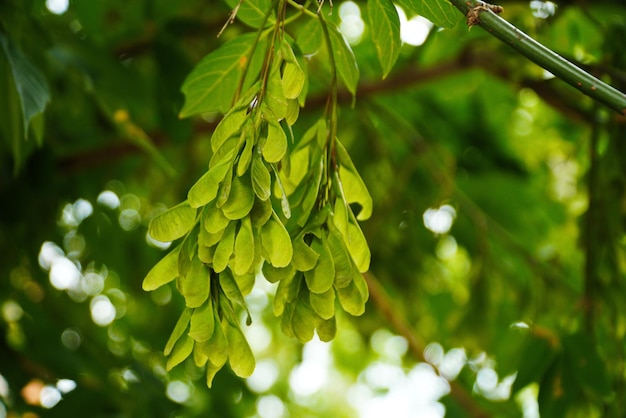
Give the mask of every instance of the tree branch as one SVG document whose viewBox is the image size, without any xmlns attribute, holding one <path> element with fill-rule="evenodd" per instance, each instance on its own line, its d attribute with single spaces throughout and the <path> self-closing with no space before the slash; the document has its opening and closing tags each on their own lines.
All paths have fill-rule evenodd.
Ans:
<svg viewBox="0 0 626 418">
<path fill-rule="evenodd" d="M 494 36 L 515 49 L 526 57 L 551 73 L 558 78 L 566 82 L 588 96 L 618 112 L 626 117 L 626 94 L 603 82 L 565 59 L 533 39 L 486 7 L 484 2 L 473 0 L 450 0 L 453 5 L 467 16 L 468 14 L 478 16 L 470 23 L 479 25 Z"/>
</svg>

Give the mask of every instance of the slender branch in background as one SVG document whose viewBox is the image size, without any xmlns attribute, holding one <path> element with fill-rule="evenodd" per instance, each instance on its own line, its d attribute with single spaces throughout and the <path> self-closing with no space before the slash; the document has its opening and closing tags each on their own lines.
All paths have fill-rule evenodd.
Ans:
<svg viewBox="0 0 626 418">
<path fill-rule="evenodd" d="M 588 73 L 544 46 L 496 14 L 482 1 L 468 0 L 450 0 L 453 5 L 468 17 L 468 23 L 479 25 L 490 33 L 557 77 L 576 88 L 586 95 L 618 112 L 626 117 L 626 94 L 614 88 Z"/>
<path fill-rule="evenodd" d="M 390 326 L 400 335 L 406 338 L 410 351 L 417 360 L 425 363 L 426 361 L 423 355 L 425 344 L 420 339 L 402 315 L 398 313 L 397 304 L 392 303 L 391 299 L 376 277 L 371 272 L 367 272 L 363 275 L 367 282 L 370 294 L 370 299 L 377 309 L 385 318 Z M 466 388 L 456 381 L 449 381 L 450 389 L 450 395 L 468 415 L 473 418 L 488 418 L 491 416 L 481 408 L 468 392 Z"/>
</svg>

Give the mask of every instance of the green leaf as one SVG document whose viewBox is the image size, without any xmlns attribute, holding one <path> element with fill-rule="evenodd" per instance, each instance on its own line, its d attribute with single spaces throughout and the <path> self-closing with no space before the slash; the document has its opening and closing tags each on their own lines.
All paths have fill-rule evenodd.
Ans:
<svg viewBox="0 0 626 418">
<path fill-rule="evenodd" d="M 213 308 L 212 299 L 208 298 L 207 302 L 200 307 L 195 309 L 190 320 L 190 328 L 188 335 L 193 338 L 197 342 L 203 342 L 209 340 L 212 336 L 214 332 L 215 326 L 214 312 Z"/>
<path fill-rule="evenodd" d="M 361 274 L 369 269 L 371 254 L 369 247 L 361 229 L 352 215 L 352 220 L 348 225 L 348 231 L 349 235 L 347 240 L 344 240 L 352 258 Z"/>
<path fill-rule="evenodd" d="M 319 19 L 309 19 L 308 22 L 303 25 L 300 30 L 297 37 L 296 42 L 303 55 L 312 55 L 317 53 L 322 46 L 323 38 L 322 28 L 318 20 Z"/>
<path fill-rule="evenodd" d="M 233 252 L 235 237 L 236 222 L 230 222 L 224 232 L 224 234 L 218 244 L 213 257 L 213 268 L 216 273 L 223 271 L 227 266 L 230 260 L 230 258 Z"/>
<path fill-rule="evenodd" d="M 354 96 L 356 92 L 359 76 L 359 72 L 354 54 L 348 43 L 343 35 L 338 29 L 335 24 L 331 22 L 327 22 L 328 29 L 336 67 L 340 78 L 344 83 L 349 92 Z"/>
<path fill-rule="evenodd" d="M 22 120 L 22 127 L 23 139 L 27 139 L 29 126 L 33 118 L 44 111 L 47 104 L 50 100 L 50 94 L 46 79 L 40 71 L 26 58 L 18 47 L 4 33 L 0 33 L 0 46 L 8 63 L 11 72 L 14 85 L 18 94 Z"/>
<path fill-rule="evenodd" d="M 189 308 L 185 308 L 181 314 L 166 344 L 164 349 L 164 353 L 166 356 L 170 355 L 175 344 L 185 332 L 189 324 L 193 311 L 193 310 Z"/>
<path fill-rule="evenodd" d="M 239 157 L 237 164 L 237 176 L 241 177 L 247 172 L 250 166 L 253 156 L 253 152 L 255 140 L 254 137 L 255 136 L 247 135 L 245 137 L 245 146 Z"/>
<path fill-rule="evenodd" d="M 320 255 L 308 245 L 304 241 L 304 236 L 302 236 L 294 240 L 293 245 L 293 254 L 292 263 L 295 268 L 299 271 L 305 272 L 314 268 L 318 262 Z"/>
<path fill-rule="evenodd" d="M 286 62 L 283 72 L 282 81 L 283 90 L 284 94 L 287 99 L 296 99 L 302 91 L 305 81 L 305 74 L 296 61 L 295 62 Z"/>
<path fill-rule="evenodd" d="M 273 212 L 272 206 L 269 199 L 264 201 L 262 200 L 255 200 L 255 202 L 252 211 L 250 212 L 250 216 L 252 223 L 253 227 L 261 227 L 270 219 Z"/>
<path fill-rule="evenodd" d="M 199 351 L 206 356 L 211 364 L 219 366 L 221 368 L 227 360 L 228 356 L 228 344 L 225 337 L 222 324 L 220 321 L 218 311 L 217 304 L 213 303 L 213 313 L 212 317 L 214 321 L 213 329 L 214 329 L 213 333 L 209 340 L 195 344 L 195 350 Z"/>
<path fill-rule="evenodd" d="M 358 220 L 366 220 L 371 216 L 373 207 L 372 199 L 366 186 L 353 163 L 348 153 L 339 140 L 336 143 L 337 154 L 340 164 L 339 176 L 343 193 L 348 204 L 357 203 L 362 207 L 357 217 Z"/>
<path fill-rule="evenodd" d="M 282 80 L 281 80 L 279 68 L 275 67 L 270 74 L 267 84 L 265 95 L 263 101 L 267 107 L 265 111 L 269 110 L 267 119 L 281 120 L 287 115 L 287 99 L 284 94 Z"/>
<path fill-rule="evenodd" d="M 191 263 L 191 267 L 187 275 L 183 277 L 179 277 L 179 289 L 185 300 L 186 306 L 192 308 L 200 307 L 208 298 L 210 290 L 210 280 L 211 282 L 210 270 L 200 261 L 198 257 L 194 257 Z"/>
<path fill-rule="evenodd" d="M 285 310 L 288 309 L 289 303 L 293 301 L 297 297 L 303 275 L 300 274 L 294 275 L 295 269 L 291 269 L 291 274 L 280 279 L 274 299 L 274 304 L 273 308 L 275 316 L 280 316 L 285 314 Z M 290 313 L 293 313 L 292 309 Z"/>
<path fill-rule="evenodd" d="M 294 335 L 300 343 L 305 343 L 309 341 L 313 338 L 316 323 L 318 318 L 315 312 L 308 303 L 306 300 L 299 299 L 294 308 L 293 314 L 291 318 L 291 327 Z"/>
<path fill-rule="evenodd" d="M 216 234 L 224 230 L 230 221 L 224 214 L 221 208 L 216 207 L 215 202 L 206 206 L 205 207 L 202 214 L 201 221 L 203 227 L 205 231 L 212 234 Z M 213 245 L 211 244 L 205 243 L 205 245 Z"/>
<path fill-rule="evenodd" d="M 265 20 L 265 16 L 272 10 L 272 3 L 271 0 L 245 0 L 241 3 L 240 0 L 226 0 L 226 2 L 231 8 L 235 8 L 240 4 L 236 15 L 237 19 L 255 29 L 260 28 Z M 266 25 L 272 25 L 275 21 L 275 13 L 272 11 L 272 12 L 267 20 Z"/>
<path fill-rule="evenodd" d="M 242 307 L 247 311 L 248 309 L 243 296 L 242 292 L 229 269 L 226 269 L 219 274 L 220 286 L 226 297 L 233 303 Z"/>
<path fill-rule="evenodd" d="M 169 371 L 189 357 L 193 350 L 194 344 L 194 340 L 187 335 L 185 335 L 175 344 L 174 348 L 168 358 L 166 364 L 166 371 Z"/>
<path fill-rule="evenodd" d="M 143 290 L 148 291 L 154 290 L 174 280 L 178 275 L 178 261 L 179 247 L 177 247 L 160 260 L 147 274 L 142 283 Z"/>
<path fill-rule="evenodd" d="M 223 365 L 214 365 L 213 363 L 209 362 L 207 363 L 206 372 L 206 382 L 208 389 L 212 388 L 212 383 L 216 374 L 222 369 Z"/>
<path fill-rule="evenodd" d="M 230 161 L 226 160 L 222 160 L 216 165 L 207 171 L 191 188 L 188 193 L 188 200 L 189 204 L 193 209 L 205 205 L 216 198 L 220 184 L 224 179 L 230 168 Z"/>
<path fill-rule="evenodd" d="M 251 126 L 250 123 L 245 123 L 248 119 L 247 106 L 243 108 L 238 108 L 236 107 L 230 110 L 219 123 L 216 127 L 211 137 L 211 148 L 214 153 L 224 145 L 228 139 L 237 136 L 241 131 L 243 132 L 247 127 Z"/>
<path fill-rule="evenodd" d="M 255 366 L 255 359 L 251 349 L 244 335 L 239 327 L 234 327 L 229 323 L 225 323 L 224 329 L 228 345 L 229 356 L 228 360 L 231 368 L 236 375 L 243 378 L 248 377 L 253 373 Z"/>
<path fill-rule="evenodd" d="M 264 201 L 270 198 L 271 192 L 271 177 L 269 172 L 267 168 L 261 158 L 257 154 L 253 158 L 251 175 L 252 177 L 252 183 L 253 189 L 255 193 L 258 198 Z"/>
<path fill-rule="evenodd" d="M 180 247 L 179 255 L 178 260 L 178 277 L 186 276 L 191 266 L 191 262 L 194 257 L 196 253 L 197 244 L 198 240 L 198 228 L 194 227 L 190 233 L 186 235 Z"/>
<path fill-rule="evenodd" d="M 398 0 L 396 3 L 402 7 L 406 11 L 408 15 L 420 15 L 428 19 L 437 26 L 448 28 L 452 28 L 460 21 L 462 16 L 455 8 L 449 0 Z"/>
<path fill-rule="evenodd" d="M 255 199 L 255 195 L 251 185 L 249 176 L 244 176 L 242 177 L 234 177 L 232 181 L 230 192 L 228 199 L 221 207 L 224 214 L 228 219 L 235 220 L 242 219 L 251 212 Z"/>
<path fill-rule="evenodd" d="M 334 339 L 337 329 L 335 316 L 331 318 L 326 320 L 319 321 L 316 327 L 317 333 L 321 341 L 328 342 Z"/>
<path fill-rule="evenodd" d="M 563 338 L 563 343 L 566 365 L 564 366 L 573 371 L 578 383 L 588 397 L 594 399 L 607 401 L 611 398 L 613 389 L 611 379 L 607 370 L 605 363 L 599 355 L 595 345 L 588 335 L 581 332 Z"/>
<path fill-rule="evenodd" d="M 241 292 L 244 296 L 248 295 L 253 289 L 256 278 L 256 269 L 249 269 L 251 270 L 243 274 L 234 274 L 234 278 Z"/>
<path fill-rule="evenodd" d="M 149 234 L 154 239 L 163 242 L 168 242 L 173 241 L 183 236 L 189 232 L 195 224 L 196 218 L 196 209 L 191 207 L 187 201 L 181 203 L 158 215 L 152 219 L 149 225 Z"/>
<path fill-rule="evenodd" d="M 401 45 L 400 30 L 400 20 L 395 6 L 391 0 L 368 0 L 368 12 L 371 24 L 370 27 L 371 34 L 383 71 L 383 78 L 386 78 L 396 61 L 399 55 Z"/>
<path fill-rule="evenodd" d="M 350 284 L 343 288 L 335 288 L 337 296 L 342 307 L 345 311 L 354 316 L 358 316 L 364 313 L 365 309 L 365 303 L 361 295 L 356 286 L 352 281 Z"/>
<path fill-rule="evenodd" d="M 262 267 L 262 272 L 264 277 L 271 283 L 275 283 L 282 280 L 286 280 L 291 278 L 296 272 L 296 270 L 292 264 L 287 265 L 289 266 L 279 268 L 272 266 L 269 262 L 265 262 Z"/>
<path fill-rule="evenodd" d="M 194 68 L 183 83 L 182 90 L 185 96 L 185 102 L 180 114 L 181 118 L 204 112 L 219 112 L 224 113 L 231 108 L 234 96 L 246 68 L 249 64 L 247 75 L 250 80 L 257 77 L 261 67 L 266 40 L 261 39 L 255 49 L 256 33 L 247 33 L 230 40 L 208 55 Z M 253 49 L 254 53 L 250 62 L 249 62 Z"/>
<path fill-rule="evenodd" d="M 329 319 L 333 317 L 335 313 L 335 292 L 332 287 L 325 292 L 321 293 L 310 293 L 309 298 L 310 304 L 313 309 L 321 318 L 325 319 Z"/>
<path fill-rule="evenodd" d="M 276 214 L 261 227 L 261 239 L 263 250 L 268 261 L 275 267 L 286 267 L 291 261 L 293 253 L 293 247 L 288 233 L 282 223 L 275 219 Z"/>
<path fill-rule="evenodd" d="M 353 262 L 342 236 L 338 229 L 334 226 L 333 222 L 328 222 L 329 233 L 327 243 L 335 265 L 335 277 L 334 286 L 342 288 L 350 284 L 354 276 L 353 266 Z"/>
<path fill-rule="evenodd" d="M 280 161 L 287 151 L 287 140 L 286 135 L 280 124 L 274 120 L 268 120 L 268 132 L 266 141 L 263 145 L 262 152 L 264 158 L 267 162 L 274 163 Z"/>
<path fill-rule="evenodd" d="M 240 227 L 235 240 L 235 246 L 234 253 L 235 257 L 233 270 L 235 274 L 242 275 L 248 272 L 252 266 L 255 258 L 255 253 L 254 238 L 251 221 L 249 217 L 242 219 Z"/>
<path fill-rule="evenodd" d="M 313 293 L 323 293 L 332 288 L 335 277 L 335 268 L 332 256 L 327 244 L 326 241 L 315 237 L 311 244 L 311 249 L 320 255 L 315 267 L 311 270 L 304 272 L 305 279 L 309 290 Z"/>
</svg>

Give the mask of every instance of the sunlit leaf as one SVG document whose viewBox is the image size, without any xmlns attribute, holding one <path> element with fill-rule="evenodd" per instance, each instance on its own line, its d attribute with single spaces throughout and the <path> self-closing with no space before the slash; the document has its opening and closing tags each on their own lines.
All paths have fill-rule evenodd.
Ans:
<svg viewBox="0 0 626 418">
<path fill-rule="evenodd" d="M 313 338 L 316 320 L 317 320 L 317 315 L 313 309 L 306 303 L 301 301 L 295 304 L 294 310 L 291 319 L 291 323 L 293 334 L 301 343 L 305 343 L 309 341 Z"/>
<path fill-rule="evenodd" d="M 310 293 L 309 298 L 310 304 L 312 308 L 321 318 L 325 319 L 329 319 L 333 317 L 335 313 L 335 292 L 332 287 L 325 292 L 321 293 Z"/>
<path fill-rule="evenodd" d="M 328 222 L 329 234 L 327 240 L 328 247 L 335 266 L 335 278 L 334 285 L 341 288 L 345 287 L 351 282 L 354 275 L 353 266 L 353 262 L 345 243 L 344 239 L 339 231 L 332 222 Z"/>
<path fill-rule="evenodd" d="M 193 308 L 200 307 L 207 299 L 209 295 L 211 278 L 209 269 L 200 261 L 198 257 L 194 257 L 191 264 L 191 267 L 187 275 L 178 278 L 178 283 L 180 292 L 184 296 L 187 307 Z"/>
<path fill-rule="evenodd" d="M 189 204 L 192 208 L 196 208 L 205 205 L 216 198 L 220 183 L 228 173 L 231 166 L 229 160 L 222 160 L 221 162 L 207 171 L 191 188 L 188 193 L 188 200 Z"/>
<path fill-rule="evenodd" d="M 281 161 L 287 150 L 287 138 L 285 133 L 279 123 L 273 120 L 268 120 L 268 131 L 267 138 L 262 149 L 263 156 L 266 161 L 271 163 Z"/>
<path fill-rule="evenodd" d="M 289 273 L 277 279 L 279 284 L 275 294 L 273 310 L 274 310 L 274 315 L 279 316 L 283 315 L 288 302 L 293 301 L 297 296 L 300 285 L 302 279 L 300 274 L 294 274 L 296 269 L 292 269 L 284 271 L 289 272 Z"/>
<path fill-rule="evenodd" d="M 208 297 L 207 303 L 203 304 L 201 307 L 194 309 L 190 322 L 190 328 L 188 334 L 191 337 L 197 342 L 203 342 L 208 340 L 213 336 L 215 322 L 214 317 L 214 313 L 212 299 Z"/>
<path fill-rule="evenodd" d="M 272 206 L 269 199 L 264 201 L 262 200 L 256 200 L 250 213 L 251 222 L 254 227 L 258 227 L 262 226 L 270 219 L 273 212 Z"/>
<path fill-rule="evenodd" d="M 170 371 L 174 367 L 182 362 L 189 357 L 192 352 L 194 345 L 194 340 L 187 335 L 183 335 L 177 342 L 167 360 L 166 365 L 166 371 Z"/>
<path fill-rule="evenodd" d="M 269 172 L 267 168 L 259 156 L 254 156 L 253 158 L 251 175 L 252 177 L 252 185 L 255 193 L 258 198 L 262 200 L 266 200 L 270 197 L 271 193 L 271 177 Z"/>
<path fill-rule="evenodd" d="M 335 278 L 335 268 L 333 259 L 331 253 L 325 240 L 322 240 L 316 237 L 311 244 L 311 249 L 320 255 L 317 263 L 313 269 L 308 271 L 305 271 L 304 274 L 308 288 L 313 293 L 323 293 L 331 289 Z"/>
<path fill-rule="evenodd" d="M 183 236 L 189 232 L 195 223 L 196 219 L 196 209 L 191 207 L 187 201 L 185 201 L 156 216 L 151 221 L 149 225 L 149 232 L 151 237 L 159 241 L 166 242 L 173 241 Z"/>
<path fill-rule="evenodd" d="M 400 20 L 395 6 L 391 0 L 368 0 L 367 4 L 369 18 L 371 23 L 370 27 L 372 39 L 376 48 L 377 54 L 383 70 L 383 79 L 387 76 L 395 63 L 399 55 L 401 45 L 400 30 Z"/>
<path fill-rule="evenodd" d="M 216 207 L 214 203 L 209 204 L 204 208 L 201 220 L 204 230 L 212 234 L 218 233 L 224 230 L 226 226 L 230 223 L 230 219 L 225 216 L 221 208 Z M 211 244 L 205 243 L 205 245 L 213 245 Z"/>
<path fill-rule="evenodd" d="M 337 328 L 335 316 L 331 318 L 326 320 L 319 321 L 316 328 L 318 336 L 319 336 L 320 340 L 325 342 L 329 342 L 333 340 L 336 334 Z"/>
<path fill-rule="evenodd" d="M 261 238 L 262 246 L 269 262 L 275 267 L 285 267 L 290 263 L 293 253 L 293 247 L 288 233 L 282 223 L 272 217 L 261 227 Z"/>
<path fill-rule="evenodd" d="M 240 275 L 244 274 L 250 270 L 255 258 L 255 252 L 254 239 L 251 221 L 249 217 L 242 219 L 240 227 L 235 240 L 234 255 L 235 257 L 233 270 L 235 274 Z"/>
<path fill-rule="evenodd" d="M 254 356 L 250 347 L 244 335 L 239 327 L 234 327 L 226 322 L 224 329 L 228 345 L 229 356 L 228 360 L 231 368 L 236 375 L 243 378 L 248 377 L 253 373 L 256 364 Z"/>
<path fill-rule="evenodd" d="M 211 137 L 211 148 L 214 153 L 224 145 L 228 139 L 239 136 L 240 131 L 251 125 L 244 123 L 248 117 L 247 108 L 237 108 L 235 107 L 228 112 L 217 125 Z"/>
<path fill-rule="evenodd" d="M 295 62 L 287 62 L 283 71 L 282 83 L 284 94 L 287 99 L 296 99 L 300 94 L 303 88 L 305 81 L 305 75 L 296 60 Z"/>
<path fill-rule="evenodd" d="M 165 356 L 170 355 L 175 344 L 179 339 L 183 335 L 187 329 L 194 309 L 185 308 L 181 314 L 166 344 L 164 350 Z"/>
<path fill-rule="evenodd" d="M 296 271 L 292 263 L 285 267 L 273 267 L 270 263 L 264 263 L 262 268 L 262 272 L 265 278 L 271 283 L 275 283 L 281 280 L 285 280 L 290 278 L 294 275 Z"/>
<path fill-rule="evenodd" d="M 343 81 L 348 91 L 355 95 L 359 78 L 359 72 L 354 54 L 348 43 L 343 35 L 338 29 L 335 24 L 331 22 L 327 22 L 328 30 L 333 51 L 332 50 L 337 71 L 341 80 Z"/>
<path fill-rule="evenodd" d="M 303 239 L 305 237 L 301 237 L 293 242 L 293 254 L 292 263 L 294 267 L 298 270 L 304 272 L 313 269 L 319 260 L 320 254 L 318 253 L 305 243 Z"/>
<path fill-rule="evenodd" d="M 235 93 L 247 66 L 250 66 L 247 73 L 249 77 L 255 77 L 259 72 L 266 40 L 261 39 L 255 50 L 256 33 L 247 33 L 230 40 L 208 55 L 196 66 L 183 83 L 182 90 L 185 95 L 185 103 L 179 117 L 185 117 L 204 112 L 220 112 L 225 113 L 231 107 Z M 253 51 L 255 51 L 251 61 L 250 60 Z"/>
<path fill-rule="evenodd" d="M 146 291 L 152 291 L 174 280 L 178 275 L 178 260 L 179 248 L 177 247 L 160 260 L 147 274 L 142 283 L 142 288 Z"/>
<path fill-rule="evenodd" d="M 268 80 L 264 98 L 263 101 L 269 110 L 267 117 L 270 120 L 280 120 L 284 118 L 287 112 L 287 99 L 284 94 L 282 82 L 279 69 L 276 67 L 271 72 Z"/>
<path fill-rule="evenodd" d="M 365 220 L 371 217 L 373 205 L 372 199 L 366 186 L 353 163 L 348 153 L 343 146 L 337 139 L 337 153 L 340 164 L 339 174 L 343 188 L 343 190 L 347 203 L 357 203 L 362 207 L 357 216 L 357 220 Z"/>
<path fill-rule="evenodd" d="M 216 273 L 223 271 L 227 266 L 230 260 L 234 247 L 235 238 L 236 222 L 231 222 L 224 231 L 222 238 L 217 245 L 213 258 L 213 268 Z"/>
<path fill-rule="evenodd" d="M 241 177 L 234 177 L 232 181 L 230 192 L 228 199 L 222 206 L 221 208 L 224 214 L 228 219 L 235 220 L 241 219 L 249 214 L 254 204 L 255 196 L 250 180 L 249 176 L 245 176 Z"/>
</svg>

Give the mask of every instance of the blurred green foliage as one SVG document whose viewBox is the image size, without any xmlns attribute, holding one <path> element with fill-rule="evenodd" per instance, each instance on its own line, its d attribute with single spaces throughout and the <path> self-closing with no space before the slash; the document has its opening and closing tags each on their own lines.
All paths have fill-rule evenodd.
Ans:
<svg viewBox="0 0 626 418">
<path fill-rule="evenodd" d="M 380 416 L 382 410 L 395 415 L 467 417 L 533 417 L 537 407 L 543 417 L 620 417 L 626 415 L 625 212 L 626 121 L 543 71 L 477 27 L 430 28 L 421 46 L 402 45 L 395 65 L 382 80 L 381 52 L 373 42 L 366 2 L 357 2 L 362 20 L 340 14 L 342 2 L 323 6 L 328 20 L 345 30 L 350 19 L 364 30 L 352 43 L 360 74 L 354 102 L 351 91 L 340 91 L 338 133 L 374 199 L 373 216 L 361 226 L 371 249 L 370 300 L 362 317 L 339 315 L 337 336 L 331 344 L 315 341 L 304 346 L 282 334 L 272 308 L 274 287 L 261 283 L 247 298 L 254 324 L 244 329 L 257 360 L 257 373 L 245 381 L 228 371 L 219 373 L 208 391 L 204 373 L 189 360 L 166 374 L 163 347 L 186 303 L 171 284 L 147 294 L 141 287 L 144 276 L 166 252 L 147 238 L 148 223 L 155 215 L 185 199 L 188 190 L 205 171 L 212 154 L 209 138 L 221 117 L 217 112 L 180 120 L 183 81 L 204 56 L 250 28 L 236 21 L 217 38 L 234 3 L 208 0 L 72 1 L 62 14 L 52 13 L 53 0 L 6 0 L 0 3 L 0 400 L 0 417 L 189 417 L 196 416 L 251 417 Z M 503 17 L 549 47 L 621 90 L 626 91 L 625 54 L 626 8 L 621 0 L 533 2 L 506 0 Z M 306 59 L 310 91 L 292 132 L 297 139 L 323 114 L 329 65 L 322 55 Z M 303 52 L 310 32 L 304 20 L 289 27 Z M 409 16 L 425 2 L 404 1 Z M 29 91 L 41 100 L 28 102 Z"/>
</svg>

